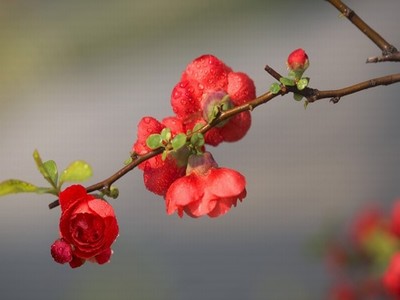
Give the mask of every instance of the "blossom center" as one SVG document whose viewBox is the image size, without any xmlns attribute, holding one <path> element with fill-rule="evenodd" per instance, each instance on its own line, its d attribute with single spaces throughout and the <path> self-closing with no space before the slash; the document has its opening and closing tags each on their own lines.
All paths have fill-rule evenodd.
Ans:
<svg viewBox="0 0 400 300">
<path fill-rule="evenodd" d="M 74 218 L 71 223 L 71 228 L 72 236 L 75 240 L 80 242 L 89 244 L 97 242 L 103 235 L 104 229 L 104 223 L 101 218 L 99 218 L 90 214 L 85 213 L 81 213 Z"/>
</svg>

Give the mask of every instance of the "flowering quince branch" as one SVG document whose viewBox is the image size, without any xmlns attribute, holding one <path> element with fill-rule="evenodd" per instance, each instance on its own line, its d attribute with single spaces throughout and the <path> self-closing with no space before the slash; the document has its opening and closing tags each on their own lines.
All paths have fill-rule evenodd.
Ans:
<svg viewBox="0 0 400 300">
<path fill-rule="evenodd" d="M 120 232 L 113 208 L 104 198 L 117 198 L 119 193 L 117 188 L 113 186 L 116 181 L 137 167 L 143 171 L 144 186 L 150 191 L 165 198 L 166 213 L 170 215 L 176 212 L 180 218 L 185 214 L 194 218 L 205 216 L 216 217 L 226 214 L 230 209 L 245 198 L 247 194 L 245 177 L 238 171 L 219 166 L 210 152 L 206 150 L 206 145 L 217 146 L 224 142 L 235 142 L 244 137 L 251 125 L 251 111 L 277 97 L 292 93 L 295 100 L 299 101 L 305 98 L 304 106 L 321 99 L 329 99 L 336 104 L 341 97 L 380 85 L 389 85 L 400 81 L 400 73 L 372 79 L 339 89 L 322 91 L 309 87 L 310 78 L 303 76 L 309 65 L 309 57 L 303 49 L 297 49 L 289 54 L 286 64 L 289 72 L 287 76 L 283 76 L 268 65 L 264 69 L 278 82 L 271 85 L 268 91 L 257 97 L 253 81 L 247 74 L 234 71 L 223 62 L 213 55 L 203 55 L 190 62 L 183 72 L 179 81 L 172 90 L 170 101 L 174 115 L 160 121 L 150 116 L 143 117 L 138 124 L 137 138 L 132 147 L 130 158 L 121 169 L 111 176 L 86 188 L 76 183 L 62 190 L 62 185 L 66 182 L 82 182 L 91 177 L 92 173 L 91 167 L 85 161 L 75 161 L 59 174 L 56 163 L 52 160 L 43 161 L 36 150 L 33 154 L 38 170 L 51 187 L 39 187 L 21 180 L 11 179 L 0 183 L 0 196 L 20 192 L 46 193 L 58 196 L 58 200 L 49 203 L 49 209 L 61 206 L 61 214 L 59 226 L 59 236 L 51 247 L 51 254 L 55 261 L 62 264 L 67 263 L 73 268 L 79 267 L 87 261 L 103 264 L 110 260 L 112 253 L 111 247 Z M 327 0 L 382 49 L 384 57 L 377 61 L 396 61 L 397 50 L 386 41 L 351 10 L 339 0 Z M 89 193 L 98 192 L 95 196 Z"/>
</svg>

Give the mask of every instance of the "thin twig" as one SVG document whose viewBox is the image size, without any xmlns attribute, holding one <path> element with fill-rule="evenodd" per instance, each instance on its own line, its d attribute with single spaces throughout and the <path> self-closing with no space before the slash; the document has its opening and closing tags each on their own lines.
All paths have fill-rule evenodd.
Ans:
<svg viewBox="0 0 400 300">
<path fill-rule="evenodd" d="M 378 47 L 382 50 L 382 57 L 372 57 L 367 59 L 367 62 L 394 61 L 400 61 L 400 56 L 398 50 L 392 45 L 388 42 L 377 32 L 361 19 L 356 13 L 340 0 L 326 0 L 330 3 L 344 16 L 363 33 Z"/>
</svg>

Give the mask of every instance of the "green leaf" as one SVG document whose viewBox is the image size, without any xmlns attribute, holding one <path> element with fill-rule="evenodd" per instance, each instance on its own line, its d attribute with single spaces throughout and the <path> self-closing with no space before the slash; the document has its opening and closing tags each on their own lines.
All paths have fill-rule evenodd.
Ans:
<svg viewBox="0 0 400 300">
<path fill-rule="evenodd" d="M 43 163 L 43 167 L 47 174 L 48 174 L 49 178 L 54 184 L 55 185 L 57 185 L 58 177 L 58 172 L 56 163 L 52 160 L 50 160 Z"/>
<path fill-rule="evenodd" d="M 308 107 L 309 103 L 310 102 L 306 100 L 305 102 L 304 100 L 304 109 L 306 109 Z"/>
<path fill-rule="evenodd" d="M 184 146 L 186 144 L 187 138 L 186 134 L 182 133 L 179 133 L 179 134 L 175 136 L 171 142 L 171 144 L 173 148 L 173 150 L 177 150 Z"/>
<path fill-rule="evenodd" d="M 202 147 L 204 144 L 205 143 L 203 134 L 200 133 L 196 133 L 192 135 L 191 140 L 191 144 L 198 148 Z"/>
<path fill-rule="evenodd" d="M 37 166 L 38 169 L 46 181 L 47 180 L 55 189 L 57 185 L 57 181 L 58 173 L 56 164 L 54 161 L 50 160 L 43 163 L 38 151 L 34 149 L 33 157 Z"/>
<path fill-rule="evenodd" d="M 295 81 L 289 78 L 283 77 L 281 77 L 280 80 L 281 83 L 286 86 L 295 86 Z"/>
<path fill-rule="evenodd" d="M 301 101 L 303 97 L 302 95 L 294 93 L 293 96 L 294 100 L 299 101 Z"/>
<path fill-rule="evenodd" d="M 200 123 L 198 123 L 194 126 L 193 131 L 194 132 L 198 131 L 204 127 L 204 124 Z"/>
<path fill-rule="evenodd" d="M 161 139 L 168 142 L 171 138 L 172 135 L 171 132 L 170 128 L 166 128 L 162 129 L 160 136 L 161 136 Z"/>
<path fill-rule="evenodd" d="M 280 86 L 279 84 L 275 82 L 276 83 L 271 84 L 270 89 L 269 89 L 272 94 L 278 94 L 280 91 Z"/>
<path fill-rule="evenodd" d="M 160 134 L 150 134 L 146 141 L 146 145 L 151 149 L 153 150 L 158 148 L 162 146 L 163 145 L 162 142 L 163 140 Z"/>
<path fill-rule="evenodd" d="M 52 188 L 48 188 L 38 187 L 30 183 L 21 180 L 15 179 L 10 179 L 0 183 L 0 196 L 19 193 L 40 193 L 38 194 L 47 193 L 51 193 L 57 195 L 56 191 Z"/>
<path fill-rule="evenodd" d="M 297 85 L 298 90 L 302 90 L 307 87 L 308 83 L 308 79 L 304 77 L 305 78 L 302 78 L 298 81 L 296 85 Z"/>
<path fill-rule="evenodd" d="M 161 157 L 163 161 L 165 161 L 169 153 L 169 151 L 168 150 L 164 150 L 162 153 L 162 156 Z"/>
<path fill-rule="evenodd" d="M 298 81 L 302 76 L 304 72 L 304 70 L 300 69 L 298 70 L 291 70 L 288 74 L 288 78 L 295 80 L 293 81 Z"/>
<path fill-rule="evenodd" d="M 88 165 L 85 161 L 79 160 L 73 162 L 61 173 L 60 180 L 60 185 L 64 182 L 80 182 L 84 181 L 88 179 L 92 176 L 92 169 L 89 164 Z"/>
<path fill-rule="evenodd" d="M 133 159 L 131 156 L 124 161 L 124 165 L 128 165 L 129 164 L 133 161 Z"/>
</svg>

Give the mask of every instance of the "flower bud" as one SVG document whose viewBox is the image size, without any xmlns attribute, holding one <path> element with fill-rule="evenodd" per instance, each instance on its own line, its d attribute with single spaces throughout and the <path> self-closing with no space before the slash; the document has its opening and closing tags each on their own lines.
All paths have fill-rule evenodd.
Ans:
<svg viewBox="0 0 400 300">
<path fill-rule="evenodd" d="M 55 261 L 61 264 L 63 264 L 71 261 L 72 259 L 72 249 L 70 245 L 62 239 L 58 239 L 52 244 L 51 249 L 51 254 Z"/>
<path fill-rule="evenodd" d="M 288 56 L 287 63 L 288 69 L 291 71 L 299 71 L 303 72 L 308 68 L 309 64 L 308 56 L 307 55 L 303 49 L 300 48 L 295 50 Z"/>
</svg>

